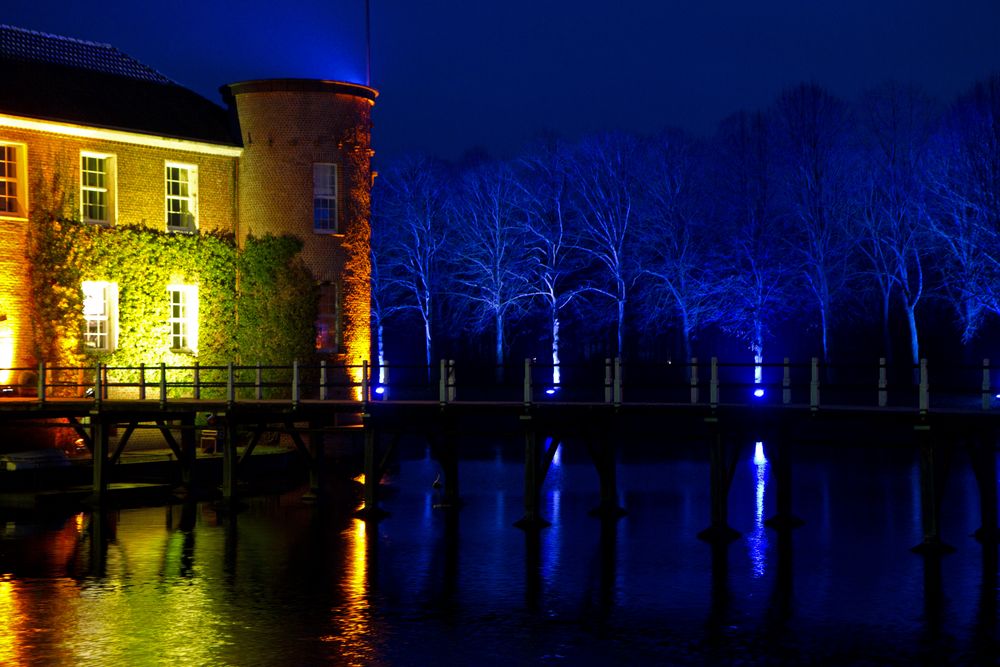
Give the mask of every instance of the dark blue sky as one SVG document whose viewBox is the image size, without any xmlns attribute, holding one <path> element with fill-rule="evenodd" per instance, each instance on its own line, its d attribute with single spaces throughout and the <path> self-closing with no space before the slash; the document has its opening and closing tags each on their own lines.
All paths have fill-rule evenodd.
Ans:
<svg viewBox="0 0 1000 667">
<path fill-rule="evenodd" d="M 622 0 L 617 2 L 588 0 L 371 0 L 374 86 L 382 92 L 376 107 L 376 150 L 383 156 L 416 149 L 454 158 L 470 147 L 483 147 L 497 155 L 508 155 L 544 128 L 573 138 L 588 131 L 616 128 L 648 134 L 670 124 L 701 133 L 711 132 L 718 120 L 737 109 L 765 107 L 782 88 L 809 79 L 846 98 L 886 79 L 915 82 L 944 100 L 1000 68 L 1000 0 Z M 4 0 L 0 23 L 110 43 L 215 101 L 219 84 L 276 76 L 329 78 L 365 82 L 364 0 L 286 0 L 182 0 L 151 4 L 134 0 L 105 0 L 99 4 L 48 0 Z"/>
</svg>

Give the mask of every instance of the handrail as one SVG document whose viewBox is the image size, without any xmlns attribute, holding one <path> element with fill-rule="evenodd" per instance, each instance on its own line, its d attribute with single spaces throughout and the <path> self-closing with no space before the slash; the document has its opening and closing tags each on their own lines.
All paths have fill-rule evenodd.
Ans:
<svg viewBox="0 0 1000 667">
<path fill-rule="evenodd" d="M 432 400 L 425 366 L 394 365 L 395 398 L 374 390 L 383 386 L 384 369 L 363 359 L 360 364 L 331 363 L 325 360 L 314 364 L 267 365 L 237 363 L 169 365 L 165 363 L 116 366 L 99 363 L 87 367 L 56 366 L 41 362 L 34 368 L 5 369 L 23 377 L 38 375 L 21 386 L 0 387 L 0 397 L 33 397 L 41 405 L 63 397 L 90 397 L 98 409 L 106 400 L 156 400 L 162 406 L 177 400 L 240 402 L 250 400 L 288 400 L 293 407 L 307 400 L 356 402 L 366 407 L 369 401 Z M 825 364 L 815 357 L 806 364 L 783 358 L 780 363 L 723 362 L 713 356 L 706 371 L 697 357 L 684 364 L 630 363 L 619 357 L 604 359 L 603 403 L 614 406 L 632 403 L 703 405 L 707 407 L 764 403 L 806 407 L 815 412 L 833 404 L 914 410 L 923 415 L 932 410 L 931 369 L 926 358 L 915 365 L 890 366 L 883 357 L 875 364 Z M 593 366 L 558 364 L 559 391 L 551 390 L 552 381 L 544 380 L 539 391 L 539 379 L 557 367 L 526 358 L 521 369 L 520 390 L 473 372 L 463 372 L 462 396 L 465 401 L 481 400 L 522 402 L 528 408 L 540 402 L 600 402 L 601 382 Z M 934 393 L 934 406 L 993 411 L 996 398 L 989 358 L 980 365 L 944 367 Z M 439 360 L 436 398 L 443 407 L 458 400 L 459 392 L 455 359 Z M 406 374 L 423 376 L 423 381 L 406 384 Z M 761 378 L 754 374 L 757 368 L 766 369 Z M 633 381 L 625 382 L 626 370 Z M 893 377 L 908 379 L 894 383 Z"/>
</svg>

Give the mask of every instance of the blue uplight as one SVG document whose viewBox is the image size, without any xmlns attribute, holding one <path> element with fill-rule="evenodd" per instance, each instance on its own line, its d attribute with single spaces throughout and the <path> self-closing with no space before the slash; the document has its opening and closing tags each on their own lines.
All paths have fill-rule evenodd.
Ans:
<svg viewBox="0 0 1000 667">
<path fill-rule="evenodd" d="M 758 388 L 753 391 L 753 395 L 757 398 L 762 398 L 765 394 L 765 390 L 762 388 Z"/>
<path fill-rule="evenodd" d="M 555 394 L 559 388 L 557 387 L 550 387 L 545 390 L 545 393 L 550 396 Z"/>
<path fill-rule="evenodd" d="M 375 392 L 377 395 L 381 395 L 385 394 L 386 389 L 385 387 L 380 385 L 381 386 L 376 387 Z"/>
<path fill-rule="evenodd" d="M 753 463 L 758 466 L 762 466 L 767 464 L 768 462 L 764 452 L 764 446 L 762 441 L 757 441 L 755 444 L 755 450 L 754 454 Z"/>
</svg>

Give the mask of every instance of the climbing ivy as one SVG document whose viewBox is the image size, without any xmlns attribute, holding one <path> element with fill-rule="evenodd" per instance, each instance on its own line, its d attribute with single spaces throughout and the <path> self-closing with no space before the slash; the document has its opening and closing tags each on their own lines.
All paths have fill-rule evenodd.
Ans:
<svg viewBox="0 0 1000 667">
<path fill-rule="evenodd" d="M 287 365 L 294 360 L 310 361 L 313 348 L 317 294 L 313 277 L 298 256 L 302 243 L 293 237 L 248 238 L 241 251 L 230 233 L 175 234 L 132 225 L 104 226 L 84 223 L 59 214 L 75 208 L 64 200 L 62 205 L 39 205 L 31 217 L 26 250 L 34 311 L 32 315 L 34 357 L 53 367 L 81 367 L 104 363 L 113 368 L 137 369 L 142 363 L 147 367 L 163 364 L 189 368 L 168 378 L 170 382 L 190 382 L 196 356 L 171 349 L 168 286 L 178 284 L 198 285 L 198 363 L 203 366 L 223 366 L 228 363 Z M 109 281 L 118 285 L 117 344 L 112 352 L 85 349 L 82 281 Z M 204 370 L 201 379 L 207 384 L 215 383 L 217 395 L 225 382 L 221 372 Z M 138 382 L 139 370 L 120 370 L 114 380 L 121 382 Z M 155 382 L 159 377 L 150 370 L 145 380 Z"/>
</svg>

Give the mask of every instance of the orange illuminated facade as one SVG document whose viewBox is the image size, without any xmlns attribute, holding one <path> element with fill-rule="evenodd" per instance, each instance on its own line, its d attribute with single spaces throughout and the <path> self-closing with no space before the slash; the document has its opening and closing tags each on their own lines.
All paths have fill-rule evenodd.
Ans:
<svg viewBox="0 0 1000 667">
<path fill-rule="evenodd" d="M 217 233 L 232 235 L 241 246 L 249 235 L 293 235 L 302 241 L 301 259 L 314 277 L 320 297 L 316 353 L 335 361 L 359 366 L 370 357 L 369 312 L 369 208 L 371 181 L 371 112 L 377 92 L 365 86 L 321 80 L 279 79 L 232 84 L 221 89 L 229 109 L 213 104 L 109 46 L 0 25 L 0 62 L 6 78 L 0 99 L 0 386 L 24 382 L 7 368 L 31 368 L 39 363 L 33 342 L 31 271 L 26 254 L 31 216 L 58 209 L 83 222 L 112 229 L 122 224 L 179 235 Z M 68 343 L 96 350 L 112 349 L 116 343 L 116 299 L 132 286 L 91 279 L 81 286 L 83 306 L 79 339 Z M 162 323 L 173 348 L 197 357 L 199 287 L 180 278 L 168 288 L 169 318 Z"/>
</svg>

